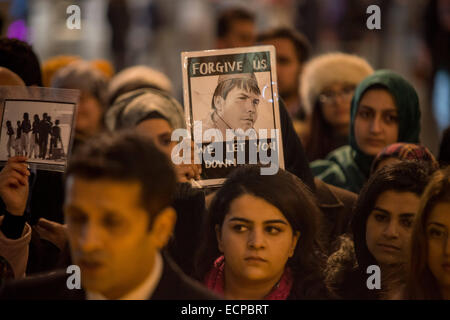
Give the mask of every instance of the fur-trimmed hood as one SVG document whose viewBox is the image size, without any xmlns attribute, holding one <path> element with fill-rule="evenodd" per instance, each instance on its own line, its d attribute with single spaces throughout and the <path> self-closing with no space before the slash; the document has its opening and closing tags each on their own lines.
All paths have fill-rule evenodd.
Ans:
<svg viewBox="0 0 450 320">
<path fill-rule="evenodd" d="M 335 244 L 337 249 L 335 252 L 328 257 L 325 272 L 326 275 L 325 282 L 332 295 L 341 299 L 360 300 L 367 300 L 379 299 L 377 290 L 369 290 L 366 285 L 366 281 L 368 276 L 358 263 L 358 255 L 355 251 L 355 247 L 351 235 L 346 234 L 339 237 Z"/>
<path fill-rule="evenodd" d="M 329 256 L 327 260 L 325 272 L 325 281 L 330 291 L 334 294 L 344 299 L 349 288 L 347 288 L 349 280 L 356 271 L 358 267 L 353 241 L 350 235 L 341 235 L 337 240 L 335 244 L 337 250 Z"/>
<path fill-rule="evenodd" d="M 366 60 L 356 55 L 341 53 L 332 53 L 324 54 L 310 60 L 305 66 L 301 76 L 300 89 L 300 95 L 307 114 L 311 114 L 319 95 L 325 87 L 337 82 L 343 82 L 353 84 L 356 86 L 365 78 L 374 72 L 373 68 L 369 64 Z"/>
</svg>

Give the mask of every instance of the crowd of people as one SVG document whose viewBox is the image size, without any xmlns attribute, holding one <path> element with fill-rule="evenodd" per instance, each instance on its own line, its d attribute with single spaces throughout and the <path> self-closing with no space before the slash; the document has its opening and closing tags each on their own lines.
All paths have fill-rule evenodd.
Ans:
<svg viewBox="0 0 450 320">
<path fill-rule="evenodd" d="M 231 173 L 220 188 L 194 188 L 190 182 L 201 179 L 201 166 L 197 164 L 174 164 L 170 158 L 177 142 L 170 139 L 174 130 L 187 127 L 183 107 L 175 98 L 170 80 L 163 73 L 144 66 L 135 66 L 115 73 L 106 61 L 85 61 L 77 57 L 59 56 L 41 64 L 29 44 L 13 39 L 0 39 L 0 67 L 0 84 L 16 86 L 18 77 L 28 86 L 46 86 L 80 90 L 80 96 L 72 155 L 64 174 L 30 170 L 26 162 L 34 156 L 44 158 L 60 135 L 57 119 L 46 135 L 40 131 L 42 121 L 52 122 L 48 115 L 36 116 L 32 125 L 27 112 L 14 128 L 8 119 L 7 131 L 10 137 L 17 132 L 21 146 L 13 157 L 10 153 L 12 142 L 8 144 L 9 160 L 0 172 L 0 299 L 188 299 L 279 300 L 294 299 L 450 299 L 450 204 L 449 129 L 443 136 L 440 153 L 436 156 L 419 141 L 421 115 L 418 95 L 411 83 L 393 70 L 375 70 L 362 56 L 338 52 L 312 56 L 312 49 L 306 37 L 286 27 L 257 35 L 254 15 L 239 8 L 226 12 L 218 19 L 217 48 L 242 47 L 265 44 L 275 45 L 280 120 L 285 167 L 272 175 L 262 175 L 258 165 L 241 166 Z M 81 287 L 73 288 L 68 285 L 71 265 L 80 267 Z M 53 138 L 47 151 L 48 135 Z"/>
<path fill-rule="evenodd" d="M 6 148 L 7 150 L 8 158 L 12 157 L 11 148 L 14 150 L 14 156 L 26 156 L 30 159 L 40 159 L 44 160 L 53 159 L 59 159 L 64 155 L 63 144 L 61 136 L 61 129 L 59 125 L 60 121 L 56 119 L 54 125 L 50 117 L 47 113 L 43 113 L 41 120 L 38 114 L 34 115 L 32 124 L 29 118 L 29 113 L 24 112 L 22 122 L 19 120 L 15 129 L 14 129 L 10 120 L 6 120 L 6 133 L 8 137 Z"/>
</svg>

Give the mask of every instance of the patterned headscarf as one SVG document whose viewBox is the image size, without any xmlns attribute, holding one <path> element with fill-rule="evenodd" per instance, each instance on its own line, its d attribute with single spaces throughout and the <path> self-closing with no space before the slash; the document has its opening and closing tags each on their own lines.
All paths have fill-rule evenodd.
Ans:
<svg viewBox="0 0 450 320">
<path fill-rule="evenodd" d="M 360 101 L 366 91 L 370 90 L 374 86 L 380 86 L 385 88 L 393 97 L 397 108 L 399 121 L 398 126 L 398 138 L 397 142 L 418 143 L 420 131 L 420 117 L 421 115 L 418 96 L 413 86 L 401 76 L 389 70 L 378 70 L 363 80 L 356 89 L 351 105 L 351 118 L 349 142 L 352 149 L 356 151 L 355 160 L 363 174 L 368 177 L 374 157 L 367 155 L 361 150 L 357 144 L 355 136 L 354 127 L 356 117 Z"/>
<path fill-rule="evenodd" d="M 123 129 L 132 128 L 136 126 L 150 114 L 156 112 L 169 122 L 172 129 L 185 128 L 184 112 L 181 105 L 175 99 L 165 92 L 157 89 L 146 88 L 133 91 L 122 95 L 116 99 L 114 105 L 112 105 L 105 115 L 105 123 L 108 129 L 112 131 Z"/>
<path fill-rule="evenodd" d="M 433 169 L 439 169 L 439 165 L 433 154 L 431 153 L 429 149 L 424 146 L 418 144 L 404 143 L 394 143 L 384 148 L 376 157 L 372 164 L 371 173 L 375 172 L 378 165 L 384 160 L 388 158 L 396 158 L 400 160 L 409 160 L 425 162 L 429 163 Z"/>
</svg>

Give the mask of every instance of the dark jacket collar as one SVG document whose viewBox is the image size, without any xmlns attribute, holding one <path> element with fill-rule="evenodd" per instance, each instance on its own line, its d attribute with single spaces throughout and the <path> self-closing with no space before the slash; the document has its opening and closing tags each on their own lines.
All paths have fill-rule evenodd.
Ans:
<svg viewBox="0 0 450 320">
<path fill-rule="evenodd" d="M 321 208 L 333 208 L 344 207 L 344 203 L 340 200 L 334 191 L 324 182 L 317 178 L 314 178 L 314 180 L 316 188 L 316 193 L 315 191 L 317 202 L 318 200 L 318 206 Z"/>
<path fill-rule="evenodd" d="M 187 277 L 164 250 L 161 252 L 163 260 L 163 271 L 158 284 L 153 294 L 149 299 L 154 300 L 197 300 L 218 299 L 220 298 L 195 281 Z M 69 299 L 83 300 L 87 299 L 85 289 L 79 290 L 70 290 Z"/>
</svg>

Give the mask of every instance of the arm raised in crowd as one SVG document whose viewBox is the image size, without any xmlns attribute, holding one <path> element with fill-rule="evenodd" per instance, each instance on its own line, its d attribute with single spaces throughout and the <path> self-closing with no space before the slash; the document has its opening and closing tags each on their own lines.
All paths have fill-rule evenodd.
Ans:
<svg viewBox="0 0 450 320">
<path fill-rule="evenodd" d="M 28 158 L 21 156 L 10 158 L 5 166 L 0 173 L 0 196 L 3 200 L 4 206 L 2 209 L 4 216 L 0 218 L 0 255 L 10 264 L 16 278 L 24 276 L 27 264 L 29 243 L 31 239 L 31 227 L 26 224 L 26 220 L 24 216 L 29 190 L 28 178 L 30 174 L 25 161 Z"/>
<path fill-rule="evenodd" d="M 29 190 L 28 178 L 30 175 L 26 162 L 27 157 L 23 156 L 16 156 L 18 157 L 13 157 L 8 160 L 7 164 L 0 173 L 0 196 L 3 200 L 7 211 L 14 216 L 23 216 L 26 206 Z"/>
</svg>

